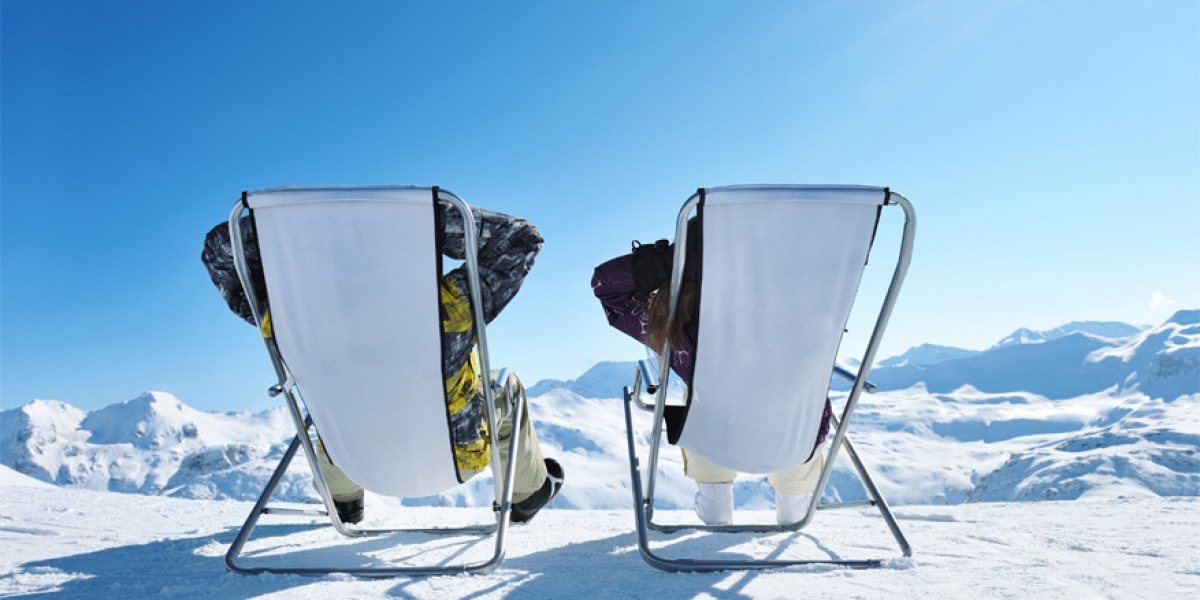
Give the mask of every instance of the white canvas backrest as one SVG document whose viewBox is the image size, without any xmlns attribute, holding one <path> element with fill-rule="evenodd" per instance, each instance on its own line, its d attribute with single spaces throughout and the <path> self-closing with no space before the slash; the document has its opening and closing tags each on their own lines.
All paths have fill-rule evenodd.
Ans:
<svg viewBox="0 0 1200 600">
<path fill-rule="evenodd" d="M 448 424 L 441 364 L 439 265 L 435 226 L 436 202 L 432 188 L 390 187 L 356 188 L 282 188 L 251 193 L 246 196 L 257 231 L 275 341 L 333 462 L 357 483 L 372 491 L 395 496 L 419 496 L 441 492 L 457 484 Z"/>
<path fill-rule="evenodd" d="M 697 211 L 702 221 L 702 264 L 698 333 L 689 411 L 678 444 L 720 465 L 745 472 L 764 474 L 805 463 L 814 447 L 837 350 L 857 291 L 886 192 L 884 188 L 856 186 L 735 186 L 707 189 Z"/>
</svg>

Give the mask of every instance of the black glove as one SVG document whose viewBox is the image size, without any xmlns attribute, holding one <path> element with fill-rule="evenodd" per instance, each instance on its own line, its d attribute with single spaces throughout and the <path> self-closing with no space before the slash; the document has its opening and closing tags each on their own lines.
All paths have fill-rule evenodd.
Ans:
<svg viewBox="0 0 1200 600">
<path fill-rule="evenodd" d="M 661 239 L 652 244 L 642 244 L 637 241 L 633 241 L 633 275 L 635 296 L 646 297 L 669 280 L 672 268 L 674 248 L 667 240 Z"/>
</svg>

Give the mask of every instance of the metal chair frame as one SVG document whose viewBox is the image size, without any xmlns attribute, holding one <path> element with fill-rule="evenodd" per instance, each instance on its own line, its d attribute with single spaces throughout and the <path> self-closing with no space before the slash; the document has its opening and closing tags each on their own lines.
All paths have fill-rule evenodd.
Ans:
<svg viewBox="0 0 1200 600">
<path fill-rule="evenodd" d="M 365 577 L 419 576 L 465 573 L 482 574 L 492 572 L 503 561 L 512 505 L 512 489 L 519 436 L 511 436 L 507 450 L 509 459 L 506 472 L 500 473 L 500 448 L 497 427 L 489 428 L 491 439 L 491 463 L 495 493 L 494 511 L 496 522 L 453 528 L 357 529 L 343 522 L 338 515 L 326 480 L 317 463 L 316 450 L 311 436 L 313 425 L 312 419 L 301 406 L 303 399 L 273 338 L 262 337 L 279 382 L 267 390 L 270 396 L 283 395 L 297 432 L 274 472 L 227 552 L 225 562 L 229 570 L 244 574 L 270 573 L 312 575 L 343 573 Z M 335 530 L 346 537 L 376 536 L 397 533 L 496 535 L 492 557 L 482 562 L 435 566 L 387 567 L 304 567 L 246 566 L 237 562 L 244 547 L 262 515 L 284 515 L 328 516 Z M 478 351 L 483 373 L 491 374 L 480 288 L 477 255 L 477 234 L 470 205 L 451 192 L 437 187 L 432 190 L 438 202 L 450 205 L 462 215 L 464 221 L 467 275 L 478 342 Z M 324 509 L 298 509 L 268 506 L 270 498 L 298 450 L 302 448 Z M 258 329 L 263 332 L 263 320 L 250 278 L 241 232 L 240 216 L 248 209 L 247 194 L 243 194 L 231 211 L 229 223 L 235 265 Z M 496 423 L 496 395 L 501 395 L 510 407 L 511 418 L 519 422 L 528 406 L 524 393 L 516 397 L 508 369 L 501 369 L 496 378 L 483 385 L 488 423 Z"/>
<path fill-rule="evenodd" d="M 757 524 L 711 526 L 699 524 L 663 524 L 654 522 L 654 497 L 663 427 L 663 417 L 670 374 L 671 347 L 668 340 L 658 358 L 658 377 L 655 385 L 648 361 L 640 360 L 633 376 L 633 386 L 624 388 L 625 416 L 634 508 L 640 553 L 647 563 L 661 570 L 687 572 L 768 569 L 811 564 L 830 564 L 853 568 L 872 568 L 881 566 L 883 559 L 710 560 L 664 557 L 654 552 L 649 546 L 649 529 L 665 533 L 688 530 L 728 533 L 794 532 L 808 526 L 817 510 L 870 506 L 876 506 L 905 558 L 911 557 L 912 551 L 895 518 L 847 436 L 847 429 L 861 393 L 876 389 L 866 378 L 872 365 L 911 259 L 916 223 L 915 211 L 908 199 L 885 188 L 884 206 L 899 205 L 905 213 L 905 222 L 898 256 L 889 287 L 857 373 L 832 365 L 833 374 L 853 382 L 840 417 L 832 420 L 836 428 L 817 487 L 804 518 L 790 525 Z M 869 496 L 867 501 L 820 504 L 820 499 L 827 485 L 839 451 L 844 446 Z M 678 215 L 669 301 L 668 322 L 674 322 L 686 255 L 688 218 L 700 200 L 701 192 L 696 192 L 685 202 Z M 653 412 L 647 479 L 644 492 L 640 465 L 634 442 L 632 408 L 635 404 L 642 410 Z M 642 400 L 644 382 L 644 392 L 653 395 L 653 403 Z"/>
</svg>

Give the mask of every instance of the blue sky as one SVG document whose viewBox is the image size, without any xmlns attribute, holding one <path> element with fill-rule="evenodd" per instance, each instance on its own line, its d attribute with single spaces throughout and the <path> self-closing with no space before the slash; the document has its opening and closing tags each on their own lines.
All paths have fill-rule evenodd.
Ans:
<svg viewBox="0 0 1200 600">
<path fill-rule="evenodd" d="M 435 10 L 405 2 L 74 2 L 6 0 L 0 6 L 0 226 L 0 377 L 4 408 L 47 397 L 91 409 L 161 388 L 198 408 L 257 411 L 275 404 L 263 394 L 273 375 L 255 332 L 227 311 L 198 259 L 203 234 L 223 217 L 242 190 L 280 185 L 402 183 L 442 185 L 476 204 L 528 217 L 548 240 L 524 289 L 490 332 L 494 362 L 511 366 L 527 380 L 573 377 L 598 360 L 637 358 L 640 349 L 607 327 L 587 284 L 595 264 L 627 250 L 630 240 L 666 237 L 679 206 L 696 187 L 753 182 L 858 183 L 889 185 L 914 201 L 920 222 L 914 263 L 883 348 L 885 357 L 923 341 L 983 349 L 1017 327 L 1047 328 L 1082 318 L 1157 324 L 1179 308 L 1200 307 L 1200 10 L 1195 2 L 899 2 L 459 3 Z M 844 349 L 859 348 L 879 294 L 863 296 Z M 872 267 L 884 264 L 899 219 L 885 220 Z"/>
</svg>

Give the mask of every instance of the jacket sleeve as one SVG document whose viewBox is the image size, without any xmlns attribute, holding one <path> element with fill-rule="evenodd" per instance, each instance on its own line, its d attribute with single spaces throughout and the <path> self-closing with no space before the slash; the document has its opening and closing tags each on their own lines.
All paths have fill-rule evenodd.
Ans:
<svg viewBox="0 0 1200 600">
<path fill-rule="evenodd" d="M 483 309 L 485 321 L 489 323 L 503 310 L 516 294 L 533 266 L 535 259 L 543 244 L 543 239 L 535 226 L 523 219 L 472 206 L 477 234 L 478 248 L 477 252 Z M 441 252 L 450 259 L 465 260 L 465 242 L 464 223 L 460 211 L 439 203 L 442 222 Z M 446 277 L 469 299 L 466 264 L 447 273 Z"/>
<path fill-rule="evenodd" d="M 605 262 L 595 268 L 591 284 L 594 294 L 600 301 L 609 324 L 638 341 L 646 344 L 646 305 L 644 301 L 635 298 L 635 287 L 633 275 L 633 254 L 626 254 Z"/>
<path fill-rule="evenodd" d="M 223 221 L 212 228 L 205 237 L 200 259 L 209 273 L 210 278 L 231 310 L 244 320 L 253 325 L 254 318 L 235 267 L 228 223 Z M 267 299 L 254 226 L 249 217 L 242 217 L 241 228 L 243 235 L 243 245 L 252 281 L 258 298 L 264 308 L 267 304 Z"/>
<path fill-rule="evenodd" d="M 544 242 L 536 227 L 522 219 L 474 207 L 479 246 L 477 254 L 480 271 L 481 289 L 485 318 L 489 322 L 513 299 L 534 263 L 534 259 Z M 220 223 L 212 228 L 206 236 L 201 258 L 213 282 L 232 311 L 253 325 L 253 316 L 235 269 L 227 223 Z M 443 224 L 440 245 L 441 252 L 452 259 L 465 259 L 465 237 L 461 215 L 446 205 L 439 205 Z M 267 299 L 253 223 L 248 217 L 242 217 L 242 228 L 247 261 L 259 302 L 265 306 Z M 465 295 L 469 297 L 465 265 L 448 273 L 446 277 Z"/>
</svg>

